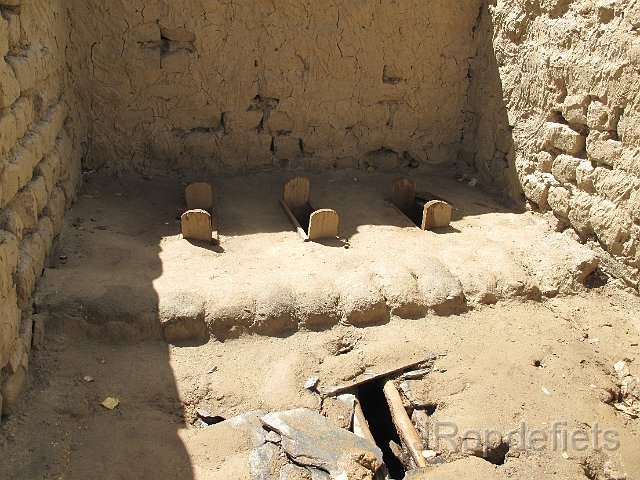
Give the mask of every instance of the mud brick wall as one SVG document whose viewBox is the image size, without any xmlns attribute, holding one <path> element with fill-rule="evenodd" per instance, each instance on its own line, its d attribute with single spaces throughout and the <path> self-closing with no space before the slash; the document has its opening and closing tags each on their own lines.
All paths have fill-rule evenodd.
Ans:
<svg viewBox="0 0 640 480">
<path fill-rule="evenodd" d="M 494 49 L 515 146 L 514 153 L 519 180 L 526 197 L 542 211 L 547 211 L 553 226 L 559 230 L 573 228 L 582 242 L 587 242 L 610 253 L 610 267 L 637 289 L 640 263 L 640 2 L 636 0 L 539 0 L 531 2 L 498 0 L 490 7 Z"/>
<path fill-rule="evenodd" d="M 150 170 L 209 171 L 222 175 L 274 167 L 386 167 L 452 164 L 457 158 L 464 127 L 469 62 L 475 55 L 473 31 L 481 1 L 417 0 L 332 2 L 309 0 L 294 2 L 284 0 L 232 2 L 218 0 L 175 2 L 163 0 L 107 0 L 74 3 L 70 52 L 74 59 L 72 69 L 77 96 L 86 109 L 91 126 L 87 166 L 146 172 Z"/>
<path fill-rule="evenodd" d="M 53 242 L 61 230 L 64 210 L 71 202 L 80 172 L 81 145 L 79 132 L 75 131 L 70 116 L 65 88 L 66 76 L 65 48 L 69 37 L 69 21 L 64 2 L 45 1 L 0 0 L 0 411 L 6 414 L 13 410 L 25 380 L 32 341 L 31 296 L 36 283 L 43 270 Z"/>
</svg>

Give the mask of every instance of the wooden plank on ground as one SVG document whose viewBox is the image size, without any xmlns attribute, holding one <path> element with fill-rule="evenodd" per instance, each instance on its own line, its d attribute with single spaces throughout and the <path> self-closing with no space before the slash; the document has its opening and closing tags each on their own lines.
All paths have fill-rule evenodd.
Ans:
<svg viewBox="0 0 640 480">
<path fill-rule="evenodd" d="M 408 177 L 403 177 L 395 180 L 392 184 L 392 201 L 400 210 L 406 214 L 411 208 L 415 200 L 416 188 L 416 181 Z"/>
<path fill-rule="evenodd" d="M 396 374 L 400 374 L 410 369 L 417 368 L 424 368 L 431 367 L 437 357 L 432 354 L 415 361 L 400 366 L 385 370 L 379 373 L 374 373 L 370 375 L 364 375 L 363 377 L 345 384 L 338 385 L 327 389 L 323 388 L 319 388 L 319 392 L 323 398 L 337 395 L 341 393 L 353 390 L 361 384 L 385 377 L 389 377 Z"/>
<path fill-rule="evenodd" d="M 421 440 L 404 407 L 401 397 L 392 380 L 389 380 L 384 383 L 383 391 L 386 398 L 393 421 L 402 443 L 406 446 L 413 460 L 418 467 L 427 467 L 426 458 L 422 454 L 424 447 Z"/>
<path fill-rule="evenodd" d="M 452 208 L 447 202 L 436 200 L 426 202 L 423 208 L 423 215 L 421 228 L 424 230 L 428 230 L 434 228 L 445 227 L 449 225 L 451 220 Z"/>
<path fill-rule="evenodd" d="M 202 209 L 191 209 L 182 214 L 181 219 L 181 229 L 183 238 L 202 241 L 211 243 L 212 239 L 212 226 L 211 215 L 206 211 Z"/>
<path fill-rule="evenodd" d="M 187 185 L 185 192 L 187 207 L 189 210 L 200 209 L 211 212 L 213 205 L 213 194 L 211 184 L 204 182 L 198 182 Z"/>
<path fill-rule="evenodd" d="M 309 223 L 308 236 L 309 240 L 314 240 L 324 238 L 333 238 L 337 237 L 338 233 L 339 216 L 338 213 L 330 209 L 319 209 L 311 213 Z"/>
<path fill-rule="evenodd" d="M 289 207 L 285 202 L 284 199 L 280 199 L 280 203 L 282 207 L 298 233 L 303 239 L 304 241 L 308 241 L 309 239 L 307 234 L 302 227 L 294 214 Z"/>
<path fill-rule="evenodd" d="M 353 433 L 356 435 L 369 441 L 374 445 L 376 445 L 376 442 L 370 430 L 368 423 L 364 414 L 362 408 L 358 399 L 356 399 L 354 407 L 353 428 Z"/>
<path fill-rule="evenodd" d="M 282 199 L 288 208 L 296 215 L 302 207 L 309 201 L 310 189 L 310 182 L 308 178 L 296 176 L 296 177 L 289 179 L 285 184 L 283 190 L 283 195 Z"/>
</svg>

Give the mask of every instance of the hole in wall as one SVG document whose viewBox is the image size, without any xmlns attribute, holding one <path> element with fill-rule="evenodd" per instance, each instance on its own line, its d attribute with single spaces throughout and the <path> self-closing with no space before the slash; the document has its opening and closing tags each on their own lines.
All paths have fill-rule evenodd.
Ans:
<svg viewBox="0 0 640 480">
<path fill-rule="evenodd" d="M 473 455 L 480 457 L 489 462 L 495 465 L 503 465 L 510 448 L 509 444 L 502 439 L 496 446 L 492 447 L 487 447 L 486 452 L 482 450 L 474 452 Z"/>
<path fill-rule="evenodd" d="M 585 287 L 589 289 L 600 288 L 607 284 L 608 280 L 608 275 L 599 268 L 597 268 L 585 278 L 584 283 Z"/>
<path fill-rule="evenodd" d="M 358 386 L 356 394 L 368 423 L 369 427 L 378 447 L 382 450 L 383 455 L 383 459 L 388 469 L 391 478 L 403 478 L 405 473 L 404 465 L 400 461 L 393 452 L 390 446 L 390 442 L 392 441 L 399 445 L 401 441 L 393 422 L 383 390 L 384 379 L 364 383 Z"/>
<path fill-rule="evenodd" d="M 310 217 L 313 212 L 313 209 L 309 203 L 307 202 L 299 208 L 294 210 L 293 212 L 300 225 L 307 233 L 309 229 Z"/>
<path fill-rule="evenodd" d="M 557 110 L 552 110 L 549 114 L 547 118 L 547 121 L 561 124 L 568 125 L 568 122 L 564 117 L 561 111 Z"/>
<path fill-rule="evenodd" d="M 420 403 L 418 404 L 414 403 L 414 409 L 417 410 L 423 411 L 429 416 L 430 416 L 434 415 L 438 407 L 438 403 L 423 403 L 425 404 Z"/>
</svg>

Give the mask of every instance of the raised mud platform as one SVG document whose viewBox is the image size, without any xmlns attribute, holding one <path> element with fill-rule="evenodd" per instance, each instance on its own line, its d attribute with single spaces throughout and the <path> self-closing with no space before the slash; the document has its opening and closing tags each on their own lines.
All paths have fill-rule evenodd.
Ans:
<svg viewBox="0 0 640 480">
<path fill-rule="evenodd" d="M 120 338 L 163 337 L 170 342 L 205 341 L 211 336 L 223 340 L 247 333 L 280 336 L 302 329 L 323 330 L 340 322 L 360 326 L 389 322 L 392 316 L 415 319 L 431 313 L 448 316 L 479 305 L 514 298 L 537 300 L 574 291 L 598 267 L 594 253 L 562 234 L 551 232 L 543 219 L 532 214 L 509 212 L 475 188 L 448 178 L 416 177 L 421 188 L 450 202 L 454 209 L 450 227 L 423 232 L 389 203 L 393 175 L 352 171 L 307 174 L 313 185 L 311 196 L 317 208 L 334 208 L 340 215 L 339 239 L 319 242 L 302 242 L 278 203 L 282 185 L 290 174 L 276 173 L 208 180 L 213 184 L 219 245 L 208 245 L 182 239 L 178 217 L 185 210 L 184 183 L 169 178 L 125 179 L 90 177 L 69 216 L 65 234 L 51 268 L 47 269 L 38 289 L 35 311 L 67 326 L 74 323 Z"/>
</svg>

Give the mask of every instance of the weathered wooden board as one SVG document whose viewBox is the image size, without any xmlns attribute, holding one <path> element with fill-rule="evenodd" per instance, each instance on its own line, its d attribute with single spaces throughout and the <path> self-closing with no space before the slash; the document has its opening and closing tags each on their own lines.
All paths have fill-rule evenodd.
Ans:
<svg viewBox="0 0 640 480">
<path fill-rule="evenodd" d="M 286 203 L 284 199 L 280 199 L 280 203 L 282 207 L 298 233 L 303 239 L 305 241 L 309 240 L 307 233 L 302 227 L 299 222 L 296 216 Z"/>
<path fill-rule="evenodd" d="M 396 376 L 408 370 L 420 367 L 423 368 L 430 368 L 437 358 L 434 354 L 430 354 L 422 359 L 380 372 L 380 373 L 369 375 L 365 375 L 360 378 L 347 383 L 331 387 L 326 389 L 322 387 L 318 389 L 323 398 L 337 395 L 341 393 L 351 391 L 360 385 L 367 382 L 386 377 Z"/>
<path fill-rule="evenodd" d="M 356 399 L 354 407 L 353 426 L 353 433 L 360 437 L 365 439 L 369 441 L 374 445 L 376 445 L 376 441 L 371 432 L 369 425 L 363 412 L 362 408 L 358 399 Z"/>
<path fill-rule="evenodd" d="M 423 443 L 409 417 L 404 407 L 401 397 L 392 380 L 387 380 L 384 385 L 383 391 L 387 401 L 394 425 L 403 444 L 407 449 L 413 460 L 418 467 L 427 467 L 426 459 L 421 455 L 424 448 Z"/>
<path fill-rule="evenodd" d="M 314 240 L 324 238 L 333 238 L 337 237 L 338 233 L 339 217 L 338 213 L 330 209 L 319 209 L 311 213 L 309 223 L 308 236 L 309 240 Z"/>
<path fill-rule="evenodd" d="M 428 230 L 434 228 L 445 227 L 450 224 L 452 212 L 452 207 L 446 202 L 439 200 L 432 200 L 425 203 L 423 210 L 422 224 L 421 227 L 424 230 Z"/>
<path fill-rule="evenodd" d="M 392 185 L 392 201 L 400 210 L 406 214 L 410 209 L 415 201 L 416 187 L 416 181 L 408 177 L 404 177 L 395 180 Z"/>
<path fill-rule="evenodd" d="M 282 199 L 286 205 L 294 214 L 298 214 L 301 208 L 309 201 L 310 189 L 310 182 L 308 178 L 304 177 L 298 177 L 298 176 L 288 180 L 284 186 Z"/>
<path fill-rule="evenodd" d="M 181 219 L 181 229 L 183 238 L 208 242 L 212 242 L 212 224 L 211 215 L 206 211 L 202 209 L 191 209 L 182 214 Z"/>
<path fill-rule="evenodd" d="M 203 182 L 199 182 L 197 183 L 192 183 L 187 186 L 185 190 L 186 203 L 189 210 L 200 209 L 211 212 L 213 205 L 213 194 L 211 184 Z"/>
</svg>

